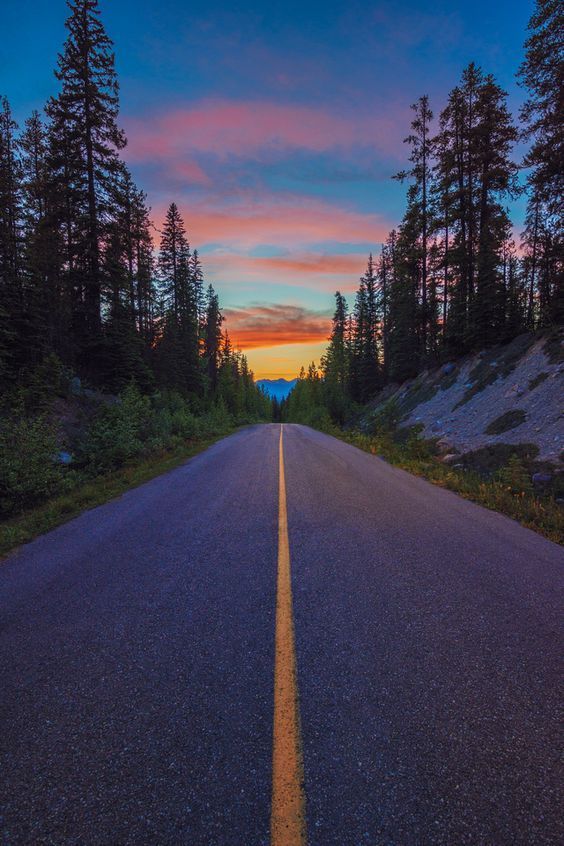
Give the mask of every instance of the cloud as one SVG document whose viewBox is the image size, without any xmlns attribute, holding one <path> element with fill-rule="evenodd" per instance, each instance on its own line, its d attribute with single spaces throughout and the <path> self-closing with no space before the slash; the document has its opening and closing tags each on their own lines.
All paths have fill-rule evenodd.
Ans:
<svg viewBox="0 0 564 846">
<path fill-rule="evenodd" d="M 313 243 L 331 242 L 376 244 L 385 241 L 391 226 L 377 214 L 364 212 L 301 195 L 285 194 L 259 197 L 250 195 L 232 203 L 219 203 L 211 198 L 197 201 L 189 205 L 179 204 L 192 242 L 200 248 L 207 244 L 219 244 L 240 250 L 248 250 L 264 244 L 269 244 L 295 251 Z M 157 230 L 161 228 L 165 213 L 165 208 L 157 208 L 154 214 Z"/>
<path fill-rule="evenodd" d="M 330 331 L 330 314 L 316 312 L 301 306 L 278 304 L 254 304 L 244 308 L 231 308 L 223 310 L 226 320 L 225 327 L 235 346 L 245 349 L 280 346 L 290 344 L 308 344 L 326 342 Z"/>
<path fill-rule="evenodd" d="M 290 255 L 261 256 L 243 255 L 227 252 L 206 254 L 204 262 L 206 271 L 214 281 L 229 284 L 242 280 L 256 285 L 264 282 L 294 287 L 322 290 L 332 294 L 337 288 L 346 294 L 357 290 L 359 279 L 366 263 L 366 253 L 328 254 L 313 252 L 297 252 Z"/>
<path fill-rule="evenodd" d="M 224 158 L 232 156 L 253 158 L 283 154 L 292 150 L 300 149 L 318 153 L 336 149 L 369 148 L 396 157 L 405 131 L 405 107 L 398 108 L 388 105 L 385 114 L 374 115 L 356 112 L 349 114 L 333 112 L 324 108 L 294 104 L 285 104 L 267 100 L 253 101 L 217 99 L 205 99 L 184 108 L 177 108 L 156 114 L 125 118 L 124 124 L 130 139 L 127 156 L 133 162 L 176 159 L 183 156 L 192 156 L 196 153 Z"/>
</svg>

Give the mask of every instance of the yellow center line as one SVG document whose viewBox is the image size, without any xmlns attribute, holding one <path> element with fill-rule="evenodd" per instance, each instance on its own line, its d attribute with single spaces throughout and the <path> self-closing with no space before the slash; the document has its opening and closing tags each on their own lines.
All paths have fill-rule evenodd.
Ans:
<svg viewBox="0 0 564 846">
<path fill-rule="evenodd" d="M 273 780 L 271 822 L 271 846 L 306 846 L 305 801 L 296 662 L 292 599 L 283 442 L 283 425 L 281 425 L 279 443 L 279 500 L 278 555 L 275 649 L 273 760 Z"/>
</svg>

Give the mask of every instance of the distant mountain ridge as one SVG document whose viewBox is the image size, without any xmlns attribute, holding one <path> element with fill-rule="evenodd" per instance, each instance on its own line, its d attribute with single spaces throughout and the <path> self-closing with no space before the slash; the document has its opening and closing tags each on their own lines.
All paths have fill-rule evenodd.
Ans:
<svg viewBox="0 0 564 846">
<path fill-rule="evenodd" d="M 289 380 L 282 378 L 276 380 L 264 379 L 256 381 L 256 385 L 267 393 L 272 398 L 276 398 L 279 402 L 287 397 L 297 383 L 297 379 Z"/>
</svg>

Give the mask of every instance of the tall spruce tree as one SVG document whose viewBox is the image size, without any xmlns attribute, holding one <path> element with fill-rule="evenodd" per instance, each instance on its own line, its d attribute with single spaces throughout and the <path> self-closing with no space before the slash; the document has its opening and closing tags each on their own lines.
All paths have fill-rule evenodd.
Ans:
<svg viewBox="0 0 564 846">
<path fill-rule="evenodd" d="M 330 415 L 335 421 L 340 423 L 344 422 L 348 411 L 349 401 L 349 370 L 350 364 L 347 351 L 348 308 L 345 298 L 338 290 L 335 295 L 335 310 L 333 318 L 329 345 L 321 363 L 324 376 L 326 401 Z"/>
<path fill-rule="evenodd" d="M 118 105 L 118 87 L 112 44 L 101 21 L 98 0 L 69 0 L 70 15 L 66 23 L 68 37 L 58 61 L 57 79 L 62 83 L 60 93 L 48 103 L 48 111 L 54 130 L 51 135 L 55 156 L 64 172 L 64 180 L 74 188 L 74 204 L 67 225 L 74 229 L 75 249 L 82 263 L 83 285 L 80 294 L 80 305 L 83 316 L 78 339 L 80 364 L 87 370 L 95 371 L 96 350 L 101 341 L 102 327 L 102 254 L 107 232 L 107 226 L 112 217 L 115 179 L 120 168 L 119 151 L 127 144 L 124 135 L 117 125 Z"/>
<path fill-rule="evenodd" d="M 537 0 L 535 9 L 528 26 L 529 36 L 525 44 L 525 59 L 519 71 L 520 82 L 528 89 L 529 95 L 521 111 L 521 118 L 524 123 L 524 137 L 532 142 L 524 163 L 530 170 L 528 175 L 529 201 L 523 239 L 527 257 L 528 293 L 527 317 L 530 328 L 562 322 L 564 318 L 564 251 L 562 229 L 562 208 L 564 192 L 564 63 L 564 12 L 558 0 Z"/>
<path fill-rule="evenodd" d="M 21 180 L 21 169 L 18 157 L 18 143 L 16 137 L 17 125 L 13 118 L 8 99 L 4 97 L 0 101 L 0 377 L 14 379 L 17 375 L 26 341 L 24 321 L 25 307 L 22 274 L 22 215 L 20 186 Z"/>
<path fill-rule="evenodd" d="M 374 395 L 381 384 L 379 345 L 379 320 L 378 281 L 376 269 L 372 254 L 370 254 L 365 273 L 361 279 L 355 302 L 352 332 L 352 341 L 350 355 L 350 384 L 352 397 L 359 402 L 365 402 Z"/>
<path fill-rule="evenodd" d="M 409 171 L 401 171 L 395 178 L 402 180 L 411 179 L 410 204 L 410 212 L 413 228 L 414 241 L 413 248 L 419 255 L 419 267 L 418 274 L 420 289 L 418 297 L 420 303 L 418 332 L 421 347 L 420 358 L 424 361 L 429 353 L 428 340 L 429 333 L 433 338 L 436 334 L 434 323 L 436 316 L 429 307 L 428 284 L 428 257 L 429 249 L 428 240 L 430 228 L 430 197 L 432 173 L 431 165 L 432 147 L 430 132 L 430 125 L 433 118 L 428 96 L 424 95 L 411 107 L 415 115 L 411 124 L 411 133 L 404 141 L 411 146 L 410 161 L 413 165 Z"/>
</svg>

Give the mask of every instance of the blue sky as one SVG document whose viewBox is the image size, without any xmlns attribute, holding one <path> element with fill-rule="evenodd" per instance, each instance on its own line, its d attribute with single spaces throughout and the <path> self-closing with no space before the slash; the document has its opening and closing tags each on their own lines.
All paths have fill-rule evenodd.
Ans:
<svg viewBox="0 0 564 846">
<path fill-rule="evenodd" d="M 402 142 L 409 129 L 410 104 L 426 92 L 437 115 L 467 62 L 476 61 L 507 90 L 515 114 L 524 96 L 514 81 L 533 4 L 528 2 L 334 2 L 237 3 L 202 2 L 99 0 L 104 22 L 115 47 L 121 87 L 121 119 L 131 141 L 124 153 L 139 184 L 148 192 L 157 227 L 167 204 L 174 199 L 182 209 L 192 241 L 201 250 L 208 278 L 218 288 L 233 338 L 245 346 L 259 375 L 291 375 L 299 364 L 319 355 L 331 306 L 331 294 L 337 287 L 352 293 L 370 249 L 377 250 L 387 231 L 402 218 L 405 188 L 389 179 L 405 162 L 407 151 Z M 60 0 L 30 0 L 24 7 L 15 3 L 3 10 L 4 35 L 0 55 L 0 91 L 6 93 L 20 122 L 57 89 L 52 69 L 65 36 L 66 4 Z M 523 203 L 513 206 L 514 224 L 521 224 Z M 256 347 L 263 332 L 266 348 Z"/>
</svg>

